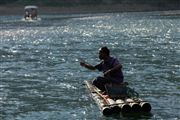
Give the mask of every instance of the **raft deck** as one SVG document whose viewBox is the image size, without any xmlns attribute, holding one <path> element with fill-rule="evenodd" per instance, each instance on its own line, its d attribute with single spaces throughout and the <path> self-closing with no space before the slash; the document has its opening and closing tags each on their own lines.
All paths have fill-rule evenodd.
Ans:
<svg viewBox="0 0 180 120">
<path fill-rule="evenodd" d="M 103 115 L 110 115 L 116 113 L 121 113 L 119 112 L 126 113 L 133 113 L 146 112 L 150 112 L 151 110 L 151 105 L 146 101 L 141 100 L 143 99 L 137 98 L 133 98 L 127 95 L 128 96 L 121 95 L 117 95 L 115 98 L 114 95 L 109 95 L 107 91 L 106 94 L 99 89 L 95 86 L 89 81 L 85 81 L 85 84 L 93 99 L 94 99 Z M 117 97 L 118 96 L 120 97 Z"/>
</svg>

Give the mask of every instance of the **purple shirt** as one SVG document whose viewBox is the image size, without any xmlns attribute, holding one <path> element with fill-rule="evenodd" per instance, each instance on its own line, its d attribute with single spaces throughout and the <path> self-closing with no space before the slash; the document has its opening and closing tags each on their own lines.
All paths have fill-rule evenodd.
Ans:
<svg viewBox="0 0 180 120">
<path fill-rule="evenodd" d="M 118 60 L 116 58 L 110 57 L 105 61 L 103 61 L 94 67 L 100 71 L 102 71 L 104 73 L 108 70 L 114 67 L 115 67 L 115 66 L 120 64 Z M 109 79 L 113 82 L 116 83 L 122 83 L 123 81 L 123 77 L 124 79 L 123 74 L 121 69 L 119 69 L 114 72 L 115 73 L 109 74 L 111 75 L 107 78 Z"/>
</svg>

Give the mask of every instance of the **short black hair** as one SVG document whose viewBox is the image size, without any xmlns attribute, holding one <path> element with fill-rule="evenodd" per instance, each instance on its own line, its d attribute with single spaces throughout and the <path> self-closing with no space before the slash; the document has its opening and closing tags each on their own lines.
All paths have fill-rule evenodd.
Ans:
<svg viewBox="0 0 180 120">
<path fill-rule="evenodd" d="M 101 51 L 109 56 L 110 52 L 108 48 L 105 46 L 103 47 L 101 47 L 100 50 Z"/>
</svg>

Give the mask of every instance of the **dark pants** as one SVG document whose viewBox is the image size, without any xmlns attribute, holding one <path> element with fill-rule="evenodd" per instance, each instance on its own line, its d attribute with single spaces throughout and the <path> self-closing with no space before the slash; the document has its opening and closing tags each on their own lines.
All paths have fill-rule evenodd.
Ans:
<svg viewBox="0 0 180 120">
<path fill-rule="evenodd" d="M 105 84 L 109 83 L 111 82 L 107 79 L 103 77 L 98 77 L 93 81 L 93 85 L 94 85 L 98 88 L 103 91 L 105 91 Z"/>
</svg>

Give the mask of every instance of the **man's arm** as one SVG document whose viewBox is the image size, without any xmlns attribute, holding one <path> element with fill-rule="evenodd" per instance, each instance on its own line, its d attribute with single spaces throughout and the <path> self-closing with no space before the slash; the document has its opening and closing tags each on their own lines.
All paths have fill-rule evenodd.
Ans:
<svg viewBox="0 0 180 120">
<path fill-rule="evenodd" d="M 104 76 L 108 76 L 109 75 L 117 70 L 122 68 L 122 65 L 120 64 L 118 64 L 112 68 L 108 70 L 104 73 Z"/>
<path fill-rule="evenodd" d="M 122 68 L 122 65 L 120 64 L 118 64 L 111 69 L 112 72 Z"/>
<path fill-rule="evenodd" d="M 86 68 L 90 70 L 96 70 L 95 66 L 90 65 L 85 63 L 86 62 L 80 62 L 80 64 L 81 66 Z"/>
</svg>

